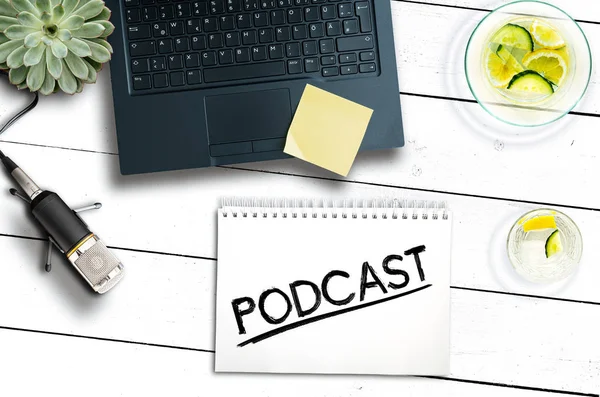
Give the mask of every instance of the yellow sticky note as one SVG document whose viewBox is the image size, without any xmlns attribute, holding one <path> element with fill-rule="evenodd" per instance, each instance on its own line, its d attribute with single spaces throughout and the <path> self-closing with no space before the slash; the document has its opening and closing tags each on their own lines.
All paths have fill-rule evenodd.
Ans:
<svg viewBox="0 0 600 397">
<path fill-rule="evenodd" d="M 311 85 L 307 85 L 304 92 L 288 133 L 284 152 L 298 158 L 334 172 L 343 176 L 347 176 L 357 154 L 372 115 L 373 110 L 361 105 L 325 91 Z"/>
</svg>

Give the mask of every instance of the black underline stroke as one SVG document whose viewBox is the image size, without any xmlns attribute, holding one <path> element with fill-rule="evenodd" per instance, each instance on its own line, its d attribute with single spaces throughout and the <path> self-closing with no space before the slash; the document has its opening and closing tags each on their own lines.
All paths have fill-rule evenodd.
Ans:
<svg viewBox="0 0 600 397">
<path fill-rule="evenodd" d="M 389 301 L 415 293 L 428 288 L 432 286 L 432 283 L 419 288 L 396 295 L 388 297 L 375 301 L 328 313 L 295 322 L 261 334 L 247 340 L 237 345 L 239 347 L 245 346 L 251 343 L 254 344 L 287 331 L 315 322 L 343 314 Z"/>
</svg>

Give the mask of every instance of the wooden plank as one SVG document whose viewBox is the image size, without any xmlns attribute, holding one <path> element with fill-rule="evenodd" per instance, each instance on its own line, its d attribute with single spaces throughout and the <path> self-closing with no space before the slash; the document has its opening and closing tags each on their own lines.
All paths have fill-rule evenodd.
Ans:
<svg viewBox="0 0 600 397">
<path fill-rule="evenodd" d="M 52 275 L 43 274 L 39 259 L 45 246 L 40 242 L 0 236 L 4 278 L 11 281 L 0 290 L 0 301 L 15 303 L 0 305 L 0 326 L 47 331 L 206 350 L 214 350 L 214 305 L 216 262 L 120 251 L 119 255 L 127 267 L 128 275 L 119 286 L 105 296 L 92 295 L 69 268 L 57 260 Z M 597 331 L 588 325 L 590 320 L 600 315 L 600 305 L 586 305 L 459 290 L 451 290 L 451 377 L 583 392 L 595 389 L 600 371 L 600 346 L 596 343 Z M 474 261 L 467 263 L 454 263 L 454 268 L 480 264 Z"/>
<path fill-rule="evenodd" d="M 554 0 L 550 3 L 565 11 L 572 17 L 578 20 L 600 22 L 600 9 L 597 3 L 587 0 Z M 491 11 L 502 5 L 513 2 L 514 0 L 433 0 L 417 0 L 413 2 L 435 5 L 443 5 L 453 7 L 462 7 L 482 9 Z M 405 0 L 391 0 L 402 2 Z M 407 1 L 412 3 L 412 0 Z"/>
<path fill-rule="evenodd" d="M 498 276 L 510 267 L 503 261 L 505 240 L 512 221 L 536 206 L 523 204 L 383 187 L 344 183 L 217 168 L 131 177 L 118 177 L 117 156 L 9 144 L 5 144 L 4 150 L 15 158 L 38 183 L 56 191 L 70 204 L 76 206 L 98 201 L 104 202 L 103 209 L 83 215 L 96 232 L 113 246 L 214 258 L 216 254 L 216 210 L 222 197 L 235 196 L 264 197 L 284 195 L 291 197 L 365 197 L 406 196 L 417 199 L 446 200 L 455 213 L 453 267 L 452 283 L 457 286 L 497 290 L 508 288 L 514 292 L 548 294 L 572 299 L 600 302 L 600 292 L 595 283 L 600 277 L 599 254 L 592 242 L 600 227 L 600 212 L 570 209 L 564 209 L 578 224 L 584 237 L 584 256 L 579 277 L 563 290 L 550 293 L 527 286 L 515 285 Z M 5 194 L 0 215 L 0 233 L 30 236 L 40 236 L 34 222 L 25 215 L 26 211 L 22 202 Z M 0 192 L 6 192 L 11 185 L 8 177 L 0 179 Z M 48 166 L 44 167 L 27 159 L 43 159 Z M 498 261 L 490 262 L 491 248 L 497 255 Z M 388 170 L 392 168 L 382 163 L 379 168 Z M 88 170 L 92 170 L 93 179 L 89 177 Z"/>
<path fill-rule="evenodd" d="M 12 357 L 0 361 L 3 382 L 0 386 L 1 394 L 16 397 L 37 395 L 86 396 L 105 396 L 115 390 L 122 396 L 162 396 L 195 397 L 200 395 L 262 397 L 285 395 L 290 397 L 311 396 L 317 397 L 350 396 L 370 396 L 391 397 L 400 394 L 409 397 L 421 397 L 437 395 L 452 397 L 531 397 L 562 396 L 557 393 L 436 380 L 405 377 L 309 376 L 290 376 L 284 375 L 264 377 L 255 375 L 217 374 L 213 373 L 213 355 L 199 352 L 122 344 L 57 336 L 0 330 L 0 350 L 4 357 Z"/>
</svg>

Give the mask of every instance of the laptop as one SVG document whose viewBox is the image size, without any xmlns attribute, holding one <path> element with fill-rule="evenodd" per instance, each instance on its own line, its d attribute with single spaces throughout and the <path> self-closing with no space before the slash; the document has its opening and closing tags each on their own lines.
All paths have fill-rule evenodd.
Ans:
<svg viewBox="0 0 600 397">
<path fill-rule="evenodd" d="M 121 173 L 126 175 L 289 158 L 283 151 L 288 129 L 305 87 L 308 83 L 373 109 L 374 113 L 360 150 L 396 148 L 404 145 L 390 2 L 382 0 L 107 0 L 117 30 L 108 38 L 114 49 L 111 71 Z"/>
</svg>

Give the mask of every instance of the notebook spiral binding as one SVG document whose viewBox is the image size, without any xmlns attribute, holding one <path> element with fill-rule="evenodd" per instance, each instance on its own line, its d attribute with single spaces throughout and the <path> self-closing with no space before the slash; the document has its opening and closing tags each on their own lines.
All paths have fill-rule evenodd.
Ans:
<svg viewBox="0 0 600 397">
<path fill-rule="evenodd" d="M 419 219 L 448 220 L 449 215 L 446 201 L 432 201 L 397 199 L 347 199 L 339 200 L 317 199 L 254 198 L 224 198 L 222 201 L 221 212 L 222 217 L 263 218 L 271 217 L 294 218 L 329 218 L 339 218 L 408 219 Z"/>
</svg>

